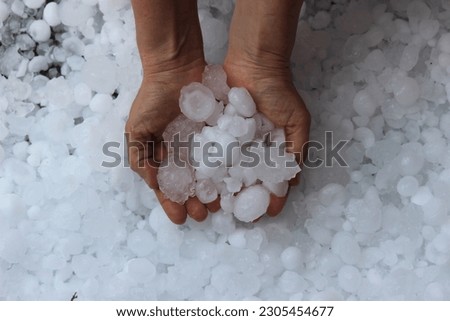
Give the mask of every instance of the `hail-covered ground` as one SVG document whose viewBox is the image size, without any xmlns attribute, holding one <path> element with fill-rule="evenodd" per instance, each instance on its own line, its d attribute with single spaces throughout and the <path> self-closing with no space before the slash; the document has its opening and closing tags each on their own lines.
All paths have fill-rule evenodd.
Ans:
<svg viewBox="0 0 450 321">
<path fill-rule="evenodd" d="M 0 299 L 46 299 L 69 300 L 76 291 L 80 300 L 111 299 L 163 300 L 260 299 L 264 300 L 419 299 L 450 299 L 450 151 L 448 145 L 450 137 L 450 2 L 445 0 L 408 1 L 404 0 L 372 1 L 321 0 L 308 2 L 298 28 L 292 68 L 296 84 L 313 117 L 311 138 L 327 146 L 326 151 L 317 149 L 310 155 L 325 163 L 317 168 L 303 168 L 301 185 L 291 190 L 285 210 L 276 218 L 264 218 L 256 223 L 241 223 L 223 212 L 212 214 L 203 224 L 190 220 L 181 227 L 170 222 L 147 186 L 124 163 L 123 128 L 129 109 L 140 83 L 141 67 L 136 48 L 133 14 L 128 0 L 1 0 L 0 6 Z M 233 8 L 232 1 L 199 1 L 199 11 L 208 63 L 221 63 L 226 52 L 227 32 Z M 332 161 L 333 147 L 341 140 L 349 140 L 342 152 L 347 168 Z M 113 154 L 104 154 L 103 145 L 109 142 L 120 142 L 109 147 Z M 103 161 L 111 163 L 120 159 L 119 166 L 102 166 Z"/>
</svg>

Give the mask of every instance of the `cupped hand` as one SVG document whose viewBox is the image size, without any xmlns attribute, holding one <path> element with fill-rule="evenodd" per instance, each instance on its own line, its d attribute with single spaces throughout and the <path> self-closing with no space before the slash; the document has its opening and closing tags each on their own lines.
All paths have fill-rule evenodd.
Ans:
<svg viewBox="0 0 450 321">
<path fill-rule="evenodd" d="M 252 59 L 244 57 L 242 54 L 234 54 L 229 52 L 224 64 L 224 68 L 228 76 L 228 83 L 230 87 L 245 87 L 251 94 L 255 102 L 259 112 L 263 113 L 266 117 L 274 123 L 276 127 L 284 128 L 285 132 L 288 152 L 295 153 L 297 162 L 301 165 L 305 155 L 306 149 L 306 145 L 309 136 L 310 120 L 310 115 L 302 99 L 293 84 L 288 64 L 279 63 L 279 61 L 272 61 L 265 59 Z M 270 216 L 276 216 L 281 212 L 288 196 L 282 197 L 277 197 L 271 193 L 271 201 L 266 213 Z M 299 183 L 298 176 L 290 181 L 291 186 Z"/>
<path fill-rule="evenodd" d="M 198 221 L 204 220 L 207 216 L 207 208 L 212 211 L 217 211 L 217 202 L 206 206 L 195 197 L 191 197 L 182 205 L 171 201 L 165 197 L 158 187 L 157 177 L 158 165 L 164 158 L 166 154 L 162 139 L 162 135 L 167 125 L 181 113 L 178 102 L 181 87 L 195 81 L 201 81 L 205 63 L 203 59 L 199 59 L 191 63 L 181 66 L 173 67 L 167 70 L 147 72 L 144 76 L 139 92 L 133 103 L 125 129 L 125 134 L 128 146 L 128 159 L 132 170 L 139 174 L 154 191 L 170 220 L 176 224 L 182 224 L 186 221 L 187 215 Z"/>
</svg>

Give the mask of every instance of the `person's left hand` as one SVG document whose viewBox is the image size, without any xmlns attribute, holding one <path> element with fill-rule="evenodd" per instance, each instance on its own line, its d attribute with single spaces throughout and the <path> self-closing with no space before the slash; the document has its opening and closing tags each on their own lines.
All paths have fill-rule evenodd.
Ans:
<svg viewBox="0 0 450 321">
<path fill-rule="evenodd" d="M 157 178 L 158 164 L 166 157 L 165 149 L 162 142 L 162 135 L 166 127 L 180 112 L 178 102 L 180 90 L 183 86 L 195 81 L 201 81 L 202 74 L 205 65 L 204 60 L 201 58 L 191 63 L 160 71 L 154 71 L 145 73 L 139 92 L 133 103 L 125 129 L 128 146 L 128 156 L 131 169 L 137 173 L 144 179 L 148 186 L 152 188 L 170 220 L 176 224 L 184 224 L 188 215 L 197 221 L 203 221 L 207 216 L 207 208 L 213 212 L 220 208 L 219 200 L 210 204 L 202 204 L 197 197 L 191 197 L 183 204 L 176 203 L 167 198 L 159 188 Z"/>
</svg>

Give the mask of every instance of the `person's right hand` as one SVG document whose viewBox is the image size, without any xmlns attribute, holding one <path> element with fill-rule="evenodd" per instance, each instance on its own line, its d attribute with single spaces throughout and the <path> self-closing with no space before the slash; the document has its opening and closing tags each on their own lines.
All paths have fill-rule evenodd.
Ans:
<svg viewBox="0 0 450 321">
<path fill-rule="evenodd" d="M 302 1 L 296 0 L 275 1 L 277 0 L 253 1 L 237 0 L 230 31 L 228 51 L 224 64 L 224 68 L 228 76 L 228 82 L 231 87 L 242 87 L 247 88 L 254 100 L 259 111 L 274 123 L 276 127 L 284 128 L 285 132 L 288 152 L 295 153 L 297 162 L 301 165 L 306 153 L 306 148 L 309 135 L 310 121 L 310 115 L 302 99 L 294 86 L 290 70 L 290 58 L 295 40 L 295 33 Z M 272 194 L 270 204 L 266 214 L 270 216 L 276 216 L 281 212 L 288 196 L 278 197 Z M 290 185 L 299 184 L 298 176 L 290 181 Z"/>
<path fill-rule="evenodd" d="M 144 78 L 137 96 L 133 102 L 125 130 L 128 146 L 128 157 L 131 169 L 138 173 L 154 191 L 170 220 L 176 224 L 183 224 L 188 215 L 199 222 L 207 217 L 207 208 L 195 197 L 189 198 L 184 205 L 170 201 L 158 188 L 157 176 L 158 164 L 165 156 L 165 149 L 162 143 L 162 135 L 167 125 L 181 112 L 178 103 L 180 90 L 183 86 L 195 81 L 201 81 L 205 63 L 203 59 L 198 59 L 188 64 L 174 67 L 168 70 L 148 73 L 144 73 Z M 209 210 L 215 211 L 219 209 L 216 203 L 207 205 Z"/>
</svg>

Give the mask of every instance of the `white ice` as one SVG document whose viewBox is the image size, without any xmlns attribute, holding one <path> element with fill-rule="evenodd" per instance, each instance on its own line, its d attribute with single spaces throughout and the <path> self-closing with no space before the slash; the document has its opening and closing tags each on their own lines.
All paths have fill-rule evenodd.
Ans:
<svg viewBox="0 0 450 321">
<path fill-rule="evenodd" d="M 199 83 L 192 83 L 182 88 L 180 96 L 180 107 L 183 114 L 188 118 L 194 121 L 199 122 L 206 121 L 209 117 L 213 115 L 217 105 L 213 93 L 210 89 Z"/>
<path fill-rule="evenodd" d="M 234 209 L 234 213 L 236 217 L 240 220 L 244 222 L 250 222 L 256 219 L 265 213 L 269 204 L 270 197 L 268 191 L 263 187 L 259 185 L 255 185 L 246 188 L 237 195 Z"/>
<path fill-rule="evenodd" d="M 449 300 L 450 292 L 446 283 L 449 278 L 450 121 L 449 102 L 450 33 L 448 21 L 449 1 L 308 1 L 298 28 L 290 68 L 295 84 L 312 116 L 310 139 L 332 148 L 340 139 L 350 140 L 341 152 L 349 167 L 332 166 L 304 167 L 299 186 L 290 188 L 284 211 L 275 218 L 265 216 L 255 223 L 240 222 L 233 213 L 256 201 L 252 198 L 242 206 L 237 189 L 267 189 L 261 199 L 266 200 L 269 192 L 283 194 L 287 184 L 262 181 L 252 169 L 222 166 L 212 171 L 204 167 L 188 174 L 187 194 L 195 195 L 195 184 L 203 180 L 213 183 L 223 208 L 200 223 L 188 218 L 184 226 L 176 226 L 168 219 L 152 190 L 127 167 L 122 130 L 142 78 L 141 61 L 136 47 L 134 15 L 128 0 L 64 0 L 53 2 L 38 0 L 0 0 L 0 36 L 2 45 L 0 61 L 0 283 L 0 300 L 69 300 L 76 291 L 81 300 Z M 212 115 L 194 128 L 215 127 L 221 115 L 244 118 L 248 132 L 239 138 L 222 130 L 211 136 L 231 135 L 222 143 L 261 140 L 271 131 L 279 132 L 267 117 L 257 113 L 249 117 L 237 101 L 229 103 L 220 65 L 225 57 L 233 1 L 198 0 L 206 59 L 221 80 L 217 87 L 206 78 L 202 81 L 212 91 L 215 104 Z M 332 154 L 328 149 L 312 151 L 311 157 L 326 162 Z M 120 160 L 114 168 L 102 166 L 102 161 Z M 111 147 L 109 157 L 102 148 L 111 141 L 120 143 Z M 333 132 L 333 140 L 324 142 L 327 130 Z M 178 175 L 172 182 L 179 189 L 181 180 Z"/>
</svg>

